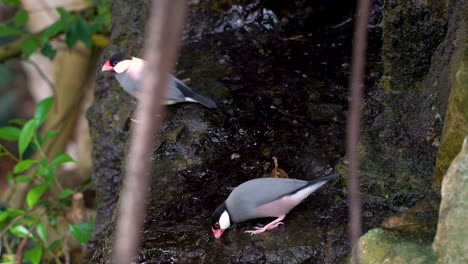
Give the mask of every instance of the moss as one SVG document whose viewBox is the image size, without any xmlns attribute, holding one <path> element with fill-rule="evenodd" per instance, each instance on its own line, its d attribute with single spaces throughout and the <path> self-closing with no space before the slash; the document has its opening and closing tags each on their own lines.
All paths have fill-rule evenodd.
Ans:
<svg viewBox="0 0 468 264">
<path fill-rule="evenodd" d="M 361 263 L 377 264 L 381 263 L 404 264 L 408 263 L 419 264 L 428 264 L 435 263 L 435 257 L 431 247 L 432 239 L 416 237 L 398 232 L 387 231 L 383 229 L 377 228 L 369 231 L 359 239 L 359 247 L 361 258 Z"/>
<path fill-rule="evenodd" d="M 430 65 L 430 59 L 434 51 L 442 40 L 446 32 L 447 3 L 440 1 L 431 1 L 431 4 L 421 0 L 402 1 L 400 0 L 386 1 L 383 24 L 384 29 L 383 40 L 383 53 L 385 76 L 383 89 L 386 91 L 404 91 L 414 89 L 414 83 L 422 80 L 429 69 Z"/>
<path fill-rule="evenodd" d="M 468 60 L 467 27 L 465 22 L 460 28 L 458 32 L 455 44 L 456 50 L 452 58 L 450 70 L 450 83 L 452 87 L 442 135 L 440 148 L 437 154 L 436 166 L 433 178 L 433 188 L 438 191 L 441 186 L 442 178 L 454 157 L 458 154 L 458 151 L 462 145 L 463 139 L 468 133 Z M 465 12 L 465 19 L 468 18 L 467 12 Z"/>
</svg>

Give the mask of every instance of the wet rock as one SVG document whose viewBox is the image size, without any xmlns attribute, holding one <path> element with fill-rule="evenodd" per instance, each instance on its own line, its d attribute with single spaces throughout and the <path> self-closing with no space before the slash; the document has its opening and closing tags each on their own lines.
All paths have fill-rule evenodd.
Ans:
<svg viewBox="0 0 468 264">
<path fill-rule="evenodd" d="M 404 264 L 408 263 L 417 264 L 427 264 L 436 263 L 434 254 L 431 248 L 431 237 L 426 237 L 404 234 L 394 231 L 388 231 L 380 228 L 376 228 L 369 231 L 359 239 L 359 250 L 361 258 L 361 263 L 366 264 L 385 264 L 389 263 L 396 264 Z"/>
<path fill-rule="evenodd" d="M 467 203 L 468 197 L 468 135 L 464 140 L 462 148 L 460 152 L 452 162 L 443 180 L 441 193 L 442 195 L 442 201 L 440 205 L 439 220 L 437 228 L 437 233 L 433 245 L 434 250 L 437 256 L 438 263 L 468 263 L 468 226 L 467 222 L 468 216 L 468 207 Z"/>
<path fill-rule="evenodd" d="M 384 88 L 387 91 L 406 91 L 418 88 L 414 86 L 415 82 L 423 80 L 429 69 L 432 55 L 434 51 L 445 36 L 446 29 L 447 7 L 447 1 L 436 1 L 430 2 L 422 0 L 386 0 L 383 18 L 383 45 L 384 77 L 383 76 Z"/>
<path fill-rule="evenodd" d="M 435 234 L 437 224 L 439 203 L 439 199 L 435 198 L 421 201 L 411 208 L 400 213 L 386 218 L 382 223 L 382 227 L 393 231 L 412 232 L 418 233 L 422 233 Z"/>
<path fill-rule="evenodd" d="M 468 133 L 468 71 L 467 67 L 468 63 L 468 25 L 466 22 L 468 19 L 468 5 L 461 0 L 458 5 L 454 7 L 454 15 L 450 17 L 449 26 L 449 33 L 445 41 L 451 41 L 455 49 L 450 58 L 450 66 L 447 70 L 448 78 L 443 80 L 449 83 L 451 87 L 450 96 L 444 122 L 444 127 L 437 156 L 436 165 L 433 177 L 433 188 L 439 190 L 441 186 L 442 178 L 454 157 L 457 155 L 457 151 L 461 146 L 464 138 Z"/>
<path fill-rule="evenodd" d="M 391 199 L 393 204 L 411 208 L 416 202 L 439 192 L 437 187 L 431 188 L 435 167 L 434 165 L 441 139 L 450 91 L 456 86 L 451 80 L 454 75 L 453 64 L 459 57 L 456 47 L 460 41 L 456 34 L 463 23 L 463 1 L 440 1 L 434 4 L 416 0 L 414 1 L 386 1 L 383 23 L 383 61 L 385 72 L 380 89 L 370 91 L 365 110 L 364 129 L 361 142 L 362 168 L 364 175 L 364 189 L 374 194 Z"/>
<path fill-rule="evenodd" d="M 349 252 L 347 232 L 347 203 L 343 189 L 346 183 L 344 178 L 328 184 L 292 211 L 285 220 L 285 225 L 273 231 L 252 237 L 243 233 L 258 223 L 265 223 L 272 219 L 262 219 L 243 223 L 225 232 L 221 240 L 215 240 L 210 231 L 210 220 L 213 210 L 226 199 L 232 188 L 247 180 L 263 176 L 272 170 L 266 164 L 275 155 L 281 160 L 281 167 L 291 178 L 310 179 L 329 174 L 344 155 L 345 110 L 348 102 L 347 83 L 350 59 L 352 23 L 346 23 L 320 30 L 307 24 L 294 28 L 304 22 L 298 17 L 280 14 L 281 5 L 267 6 L 257 1 L 223 1 L 217 6 L 208 5 L 214 1 L 195 1 L 190 9 L 189 19 L 175 75 L 181 79 L 189 79 L 189 86 L 198 92 L 214 99 L 219 107 L 213 111 L 194 104 L 180 104 L 168 107 L 157 144 L 151 157 L 155 167 L 147 205 L 148 211 L 142 236 L 142 249 L 134 261 L 145 263 L 266 263 L 289 262 L 337 263 L 344 260 Z M 126 95 L 111 76 L 98 73 L 95 103 L 88 114 L 92 129 L 95 167 L 93 179 L 98 191 L 99 211 L 91 262 L 108 264 L 119 190 L 125 167 L 124 159 L 129 147 L 127 140 L 132 127 L 139 124 L 130 121 L 136 101 Z M 110 47 L 105 51 L 104 58 L 118 50 L 129 50 L 132 54 L 141 55 L 145 14 L 136 16 L 140 8 L 147 8 L 147 2 L 112 1 L 113 28 Z M 365 230 L 380 224 L 383 218 L 396 211 L 386 200 L 373 196 L 363 196 L 363 207 L 368 211 L 364 217 Z M 369 51 L 374 74 L 367 79 L 370 84 L 379 80 L 380 28 L 371 28 Z M 307 1 L 301 1 L 297 13 L 308 12 Z M 335 14 L 335 7 L 319 11 L 323 14 Z M 220 30 L 219 25 L 231 25 Z M 276 23 L 273 14 L 281 20 Z"/>
</svg>

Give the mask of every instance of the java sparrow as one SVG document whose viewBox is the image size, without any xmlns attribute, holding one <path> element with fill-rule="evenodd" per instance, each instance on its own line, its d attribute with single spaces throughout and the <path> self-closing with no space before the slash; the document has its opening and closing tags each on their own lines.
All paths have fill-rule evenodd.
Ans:
<svg viewBox="0 0 468 264">
<path fill-rule="evenodd" d="M 214 212 L 212 218 L 212 232 L 216 239 L 220 238 L 226 229 L 237 223 L 256 218 L 271 217 L 278 217 L 274 220 L 263 227 L 255 227 L 255 230 L 249 230 L 244 232 L 254 235 L 276 228 L 281 224 L 287 213 L 320 187 L 329 181 L 338 177 L 341 174 L 337 174 L 308 181 L 286 178 L 256 178 L 243 183 L 234 189 L 229 196 Z"/>
<path fill-rule="evenodd" d="M 107 71 L 114 72 L 117 80 L 123 89 L 131 95 L 137 98 L 137 95 L 140 90 L 140 84 L 144 67 L 146 63 L 144 60 L 129 55 L 125 53 L 118 53 L 111 56 L 103 65 L 101 71 Z M 208 108 L 217 108 L 216 103 L 210 99 L 207 98 L 196 93 L 190 88 L 172 75 L 169 76 L 169 86 L 167 90 L 165 104 L 173 104 L 181 102 L 193 102 L 201 104 Z"/>
</svg>

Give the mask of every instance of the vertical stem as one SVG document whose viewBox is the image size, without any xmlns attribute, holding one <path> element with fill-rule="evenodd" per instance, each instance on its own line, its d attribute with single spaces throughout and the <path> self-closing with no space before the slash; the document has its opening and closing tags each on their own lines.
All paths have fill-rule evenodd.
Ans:
<svg viewBox="0 0 468 264">
<path fill-rule="evenodd" d="M 358 0 L 358 4 L 354 32 L 354 39 L 352 57 L 352 71 L 349 85 L 351 94 L 351 100 L 349 106 L 350 109 L 347 124 L 347 153 L 349 161 L 349 176 L 348 185 L 350 205 L 349 211 L 352 254 L 352 263 L 360 264 L 358 241 L 362 231 L 361 206 L 359 159 L 358 145 L 360 136 L 362 95 L 364 87 L 364 78 L 366 62 L 367 36 L 368 23 L 371 4 L 371 0 Z"/>
<path fill-rule="evenodd" d="M 167 87 L 169 74 L 174 66 L 185 19 L 186 9 L 186 0 L 153 0 L 151 14 L 148 23 L 148 31 L 145 46 L 145 57 L 147 64 L 143 74 L 142 87 L 143 92 L 140 97 L 136 117 L 139 122 L 135 128 L 131 139 L 132 143 L 129 153 L 127 171 L 122 191 L 115 243 L 113 254 L 113 263 L 122 264 L 128 264 L 137 253 L 140 245 L 140 235 L 145 217 L 147 192 L 151 176 L 157 179 L 157 175 L 151 175 L 151 169 L 150 158 L 155 137 L 160 128 L 162 118 L 155 118 L 163 115 L 164 110 L 162 104 Z"/>
</svg>

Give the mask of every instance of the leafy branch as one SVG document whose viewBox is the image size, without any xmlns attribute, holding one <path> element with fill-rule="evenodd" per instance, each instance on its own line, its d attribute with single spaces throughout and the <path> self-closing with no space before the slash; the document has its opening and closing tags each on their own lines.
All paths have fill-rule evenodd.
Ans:
<svg viewBox="0 0 468 264">
<path fill-rule="evenodd" d="M 47 97 L 37 105 L 33 119 L 27 120 L 15 120 L 13 125 L 0 127 L 0 139 L 17 141 L 18 151 L 17 157 L 4 146 L 0 144 L 0 155 L 6 155 L 17 161 L 12 171 L 8 173 L 8 182 L 13 185 L 26 182 L 32 185 L 26 195 L 27 209 L 20 209 L 8 208 L 0 212 L 0 227 L 3 231 L 0 234 L 1 239 L 10 253 L 2 256 L 3 263 L 14 259 L 12 248 L 17 248 L 16 257 L 36 264 L 40 263 L 43 258 L 54 259 L 60 263 L 59 258 L 60 250 L 63 250 L 70 235 L 81 243 L 86 243 L 89 239 L 92 229 L 92 223 L 69 224 L 67 233 L 61 235 L 61 240 L 49 244 L 47 223 L 54 227 L 57 222 L 57 217 L 64 215 L 65 210 L 69 210 L 71 203 L 70 198 L 76 191 L 69 189 L 63 189 L 58 182 L 56 176 L 56 171 L 61 164 L 74 161 L 70 156 L 64 153 L 60 153 L 50 160 L 43 151 L 43 144 L 52 139 L 58 133 L 54 131 L 48 131 L 44 133 L 40 133 L 39 129 L 44 122 L 52 107 L 54 101 L 53 97 Z M 29 153 L 35 151 L 42 153 L 38 159 L 26 158 Z M 28 246 L 33 241 L 34 247 L 25 248 L 25 244 L 29 239 Z M 58 189 L 59 193 L 53 192 L 54 188 Z M 0 252 L 2 246 L 0 242 Z M 62 249 L 58 246 L 62 244 Z"/>
<path fill-rule="evenodd" d="M 108 0 L 94 0 L 91 6 L 94 11 L 91 17 L 88 19 L 78 14 L 72 13 L 61 7 L 56 9 L 60 16 L 58 20 L 39 33 L 32 33 L 24 28 L 29 19 L 29 12 L 23 9 L 19 9 L 12 20 L 8 23 L 0 25 L 0 38 L 10 37 L 14 39 L 5 45 L 0 46 L 0 61 L 23 53 L 27 59 L 35 51 L 40 48 L 42 54 L 48 57 L 52 60 L 55 57 L 57 50 L 50 42 L 53 38 L 60 34 L 64 33 L 66 37 L 65 41 L 69 49 L 72 49 L 78 41 L 82 41 L 89 49 L 93 44 L 101 47 L 107 45 L 107 37 L 104 36 L 108 31 L 110 23 L 110 13 L 108 9 Z M 7 5 L 17 7 L 21 4 L 19 0 L 0 0 Z"/>
</svg>

